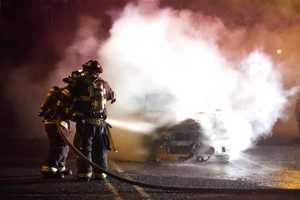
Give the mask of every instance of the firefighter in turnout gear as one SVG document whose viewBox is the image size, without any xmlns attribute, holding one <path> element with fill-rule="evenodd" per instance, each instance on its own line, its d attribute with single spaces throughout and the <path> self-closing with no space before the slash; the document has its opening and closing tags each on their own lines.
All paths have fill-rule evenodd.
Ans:
<svg viewBox="0 0 300 200">
<path fill-rule="evenodd" d="M 90 160 L 94 162 L 106 170 L 108 164 L 107 157 L 107 150 L 116 150 L 112 142 L 110 131 L 111 126 L 105 121 L 107 116 L 106 107 L 107 101 L 111 101 L 112 104 L 115 100 L 114 93 L 107 82 L 100 78 L 99 76 L 103 71 L 101 65 L 95 60 L 90 60 L 82 66 L 82 72 L 78 73 L 74 78 L 68 78 L 69 86 L 73 99 L 73 104 L 72 108 L 73 114 L 73 119 L 76 123 L 76 133 L 74 143 L 77 148 L 81 150 L 84 155 Z M 93 176 L 97 179 L 105 179 L 107 175 L 98 170 L 93 168 L 90 164 L 78 157 L 77 165 L 78 165 L 78 179 L 89 181 Z"/>
<path fill-rule="evenodd" d="M 58 132 L 59 130 L 59 126 L 62 126 L 69 130 L 69 123 L 68 116 L 70 113 L 69 109 L 71 104 L 70 91 L 66 88 L 61 88 L 54 86 L 49 91 L 40 109 L 41 109 L 39 116 L 43 118 L 45 128 L 49 141 L 49 146 L 48 157 L 46 163 L 41 166 L 41 170 L 42 174 L 46 177 L 55 178 L 64 178 L 65 175 L 70 175 L 71 171 L 66 169 L 66 160 L 68 155 L 69 149 L 68 145 L 64 143 Z"/>
</svg>

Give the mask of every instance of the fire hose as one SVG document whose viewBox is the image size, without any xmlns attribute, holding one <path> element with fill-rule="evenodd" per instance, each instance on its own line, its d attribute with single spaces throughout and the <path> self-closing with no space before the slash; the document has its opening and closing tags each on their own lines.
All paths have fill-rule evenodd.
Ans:
<svg viewBox="0 0 300 200">
<path fill-rule="evenodd" d="M 88 159 L 78 148 L 73 145 L 67 137 L 66 134 L 68 134 L 69 135 L 71 131 L 65 127 L 63 125 L 59 124 L 58 128 L 60 136 L 75 154 L 87 162 L 92 166 L 97 169 L 106 174 L 110 177 L 119 181 L 124 182 L 128 184 L 134 185 L 146 188 L 162 190 L 173 191 L 187 192 L 194 193 L 231 193 L 229 192 L 236 193 L 243 193 L 256 192 L 271 193 L 290 192 L 294 194 L 300 194 L 300 190 L 296 189 L 280 189 L 272 188 L 264 189 L 266 188 L 256 189 L 240 189 L 218 188 L 214 188 L 192 187 L 181 187 L 161 185 L 151 184 L 133 180 L 123 177 L 108 171 L 108 170 L 104 169 L 94 162 Z"/>
</svg>

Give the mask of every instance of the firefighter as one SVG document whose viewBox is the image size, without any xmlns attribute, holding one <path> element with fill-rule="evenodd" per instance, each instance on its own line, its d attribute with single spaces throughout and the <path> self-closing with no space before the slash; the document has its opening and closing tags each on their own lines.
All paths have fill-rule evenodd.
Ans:
<svg viewBox="0 0 300 200">
<path fill-rule="evenodd" d="M 107 117 L 106 106 L 107 101 L 114 103 L 115 99 L 113 90 L 110 87 L 108 83 L 98 76 L 103 72 L 102 66 L 95 60 L 90 60 L 82 66 L 82 71 L 79 76 L 69 79 L 69 85 L 71 89 L 72 96 L 74 97 L 72 109 L 73 111 L 73 119 L 76 123 L 76 133 L 74 142 L 76 147 L 81 150 L 86 157 L 100 166 L 105 169 L 107 168 L 107 150 L 116 150 L 112 144 L 111 136 L 109 130 L 112 127 L 105 121 Z M 78 179 L 89 181 L 93 175 L 97 179 L 105 179 L 107 175 L 96 169 L 95 169 L 88 163 L 80 158 L 77 159 L 78 170 Z"/>
<path fill-rule="evenodd" d="M 68 155 L 69 149 L 68 145 L 64 143 L 58 132 L 59 130 L 59 125 L 69 129 L 69 123 L 68 116 L 70 112 L 71 99 L 69 90 L 66 88 L 60 88 L 54 85 L 49 91 L 43 103 L 40 108 L 41 110 L 38 116 L 42 117 L 49 142 L 49 146 L 48 157 L 46 163 L 42 165 L 41 170 L 42 174 L 46 177 L 55 178 L 64 178 L 64 176 L 69 174 L 72 172 L 66 168 L 66 160 Z"/>
</svg>

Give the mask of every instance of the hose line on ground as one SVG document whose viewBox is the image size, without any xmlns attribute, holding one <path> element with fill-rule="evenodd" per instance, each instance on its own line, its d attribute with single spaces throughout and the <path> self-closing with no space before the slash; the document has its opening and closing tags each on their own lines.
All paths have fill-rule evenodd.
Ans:
<svg viewBox="0 0 300 200">
<path fill-rule="evenodd" d="M 162 190 L 175 191 L 185 192 L 202 193 L 244 193 L 255 192 L 272 193 L 289 192 L 293 194 L 300 194 L 300 190 L 298 189 L 276 189 L 272 188 L 264 189 L 240 189 L 218 188 L 214 188 L 192 187 L 182 187 L 170 186 L 151 184 L 137 181 L 128 179 L 110 172 L 105 169 L 104 169 L 97 164 L 90 160 L 77 148 L 70 142 L 66 135 L 66 134 L 70 135 L 70 130 L 67 129 L 63 126 L 59 124 L 58 132 L 64 141 L 76 155 L 83 159 L 90 164 L 90 165 L 99 170 L 103 173 L 105 173 L 110 177 L 125 183 L 142 187 L 146 188 Z"/>
</svg>

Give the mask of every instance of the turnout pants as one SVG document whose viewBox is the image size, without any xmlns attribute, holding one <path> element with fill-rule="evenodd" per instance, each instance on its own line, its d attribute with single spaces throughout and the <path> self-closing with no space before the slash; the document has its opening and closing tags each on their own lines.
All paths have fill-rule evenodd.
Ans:
<svg viewBox="0 0 300 200">
<path fill-rule="evenodd" d="M 50 167 L 54 167 L 58 169 L 61 168 L 65 167 L 65 163 L 68 155 L 69 149 L 68 145 L 64 143 L 63 139 L 61 137 L 58 132 L 58 128 L 56 124 L 51 124 L 45 124 L 45 130 L 47 134 L 49 142 L 49 149 L 48 154 L 47 165 Z"/>
<path fill-rule="evenodd" d="M 77 122 L 76 127 L 76 133 L 74 142 L 76 147 L 81 150 L 82 153 L 90 160 L 94 162 L 106 170 L 108 164 L 107 157 L 107 146 L 105 142 L 105 138 L 107 137 L 106 129 L 101 126 L 94 125 L 89 123 Z M 93 172 L 100 175 L 101 171 L 94 169 L 89 163 L 79 157 L 77 161 L 78 169 L 78 176 L 90 174 Z"/>
</svg>

